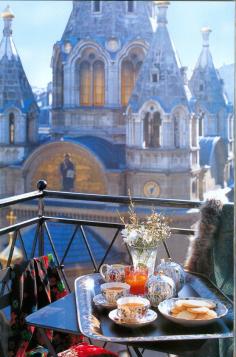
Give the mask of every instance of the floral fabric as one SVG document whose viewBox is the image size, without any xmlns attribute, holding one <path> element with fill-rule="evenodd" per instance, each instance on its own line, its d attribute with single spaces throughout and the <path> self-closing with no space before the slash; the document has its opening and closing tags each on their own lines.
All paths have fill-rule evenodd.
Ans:
<svg viewBox="0 0 236 357">
<path fill-rule="evenodd" d="M 26 316 L 62 297 L 66 295 L 67 292 L 58 272 L 57 268 L 52 261 L 49 263 L 48 256 L 38 258 L 34 258 L 27 262 L 23 262 L 14 266 L 12 272 L 11 317 L 10 324 L 12 332 L 8 342 L 8 357 L 46 356 L 47 352 L 44 348 L 33 351 L 36 347 L 43 344 L 42 338 L 35 327 L 27 325 L 25 321 Z M 72 345 L 82 341 L 82 335 L 78 336 L 56 332 L 47 331 L 47 335 L 52 342 L 56 351 L 61 351 L 68 348 Z"/>
<path fill-rule="evenodd" d="M 37 346 L 36 348 L 31 351 L 27 352 L 26 355 L 28 357 L 46 357 L 48 356 L 48 352 L 47 348 L 45 348 L 42 346 Z"/>
</svg>

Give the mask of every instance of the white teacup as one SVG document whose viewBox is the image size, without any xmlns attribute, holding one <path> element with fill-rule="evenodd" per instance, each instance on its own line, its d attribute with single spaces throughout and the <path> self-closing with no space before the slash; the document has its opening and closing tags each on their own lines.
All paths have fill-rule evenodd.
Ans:
<svg viewBox="0 0 236 357">
<path fill-rule="evenodd" d="M 120 298 L 126 296 L 130 291 L 130 285 L 120 282 L 114 282 L 110 283 L 105 283 L 100 286 L 103 297 L 104 296 L 108 303 L 112 304 L 116 304 L 116 301 Z"/>
<path fill-rule="evenodd" d="M 119 317 L 125 321 L 132 321 L 136 322 L 144 317 L 150 307 L 150 303 L 148 299 L 137 296 L 130 296 L 126 297 L 120 298 L 117 301 L 117 313 L 118 317 Z"/>
<path fill-rule="evenodd" d="M 125 265 L 121 264 L 110 264 L 112 265 L 107 264 L 103 264 L 100 268 L 100 270 L 99 271 L 104 281 L 105 280 L 107 282 L 124 282 L 125 280 L 125 273 L 124 271 Z"/>
</svg>

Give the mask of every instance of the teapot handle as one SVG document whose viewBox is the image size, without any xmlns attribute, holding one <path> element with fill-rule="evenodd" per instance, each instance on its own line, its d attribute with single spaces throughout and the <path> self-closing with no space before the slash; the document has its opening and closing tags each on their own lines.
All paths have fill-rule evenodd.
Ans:
<svg viewBox="0 0 236 357">
<path fill-rule="evenodd" d="M 108 264 L 102 264 L 102 265 L 99 270 L 99 272 L 104 280 L 106 280 L 106 279 L 105 275 L 109 266 Z"/>
</svg>

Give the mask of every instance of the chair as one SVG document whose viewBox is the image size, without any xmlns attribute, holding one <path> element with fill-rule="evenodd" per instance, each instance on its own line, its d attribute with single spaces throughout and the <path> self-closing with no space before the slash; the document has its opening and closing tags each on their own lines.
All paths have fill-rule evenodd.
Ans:
<svg viewBox="0 0 236 357">
<path fill-rule="evenodd" d="M 65 287 L 55 264 L 47 255 L 39 258 L 34 258 L 27 262 L 22 262 L 13 266 L 11 276 L 12 280 L 11 295 L 11 317 L 10 324 L 12 333 L 9 338 L 8 349 L 8 356 L 16 357 L 35 356 L 48 356 L 48 351 L 43 345 L 42 337 L 35 327 L 27 325 L 25 321 L 26 316 L 60 298 L 67 294 Z M 57 332 L 47 331 L 47 337 L 51 340 L 55 350 L 59 356 L 92 356 L 91 352 L 97 356 L 110 356 L 114 357 L 118 355 L 103 348 L 83 343 L 83 336 L 78 336 Z"/>
<path fill-rule="evenodd" d="M 201 207 L 201 215 L 197 235 L 191 244 L 185 264 L 185 268 L 191 271 L 205 274 L 210 280 L 216 284 L 219 289 L 232 300 L 233 298 L 234 283 L 233 278 L 234 274 L 233 270 L 234 264 L 233 248 L 234 226 L 234 204 L 224 204 L 220 201 L 215 199 L 210 199 Z M 229 357 L 233 356 L 233 346 L 232 339 L 216 340 L 207 342 L 199 352 L 194 353 L 181 355 L 181 356 L 202 357 Z"/>
</svg>

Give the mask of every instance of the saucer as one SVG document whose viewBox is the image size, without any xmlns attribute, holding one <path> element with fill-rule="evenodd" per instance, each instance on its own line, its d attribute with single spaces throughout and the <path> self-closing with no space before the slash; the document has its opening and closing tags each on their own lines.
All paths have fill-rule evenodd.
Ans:
<svg viewBox="0 0 236 357">
<path fill-rule="evenodd" d="M 99 295 L 94 296 L 93 301 L 94 302 L 96 306 L 101 306 L 105 308 L 112 308 L 116 307 L 116 302 L 115 304 L 111 303 L 108 302 L 102 294 L 97 294 Z"/>
<path fill-rule="evenodd" d="M 151 322 L 155 321 L 157 317 L 157 313 L 154 311 L 150 309 L 148 310 L 146 315 L 143 318 L 136 322 L 126 321 L 125 320 L 118 317 L 117 312 L 118 310 L 116 309 L 111 311 L 110 311 L 108 316 L 113 322 L 119 325 L 132 328 L 135 327 L 141 327 L 151 323 Z"/>
</svg>

